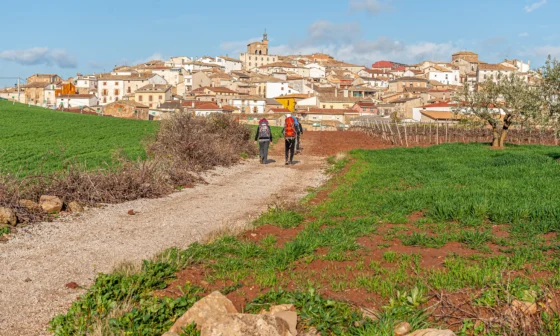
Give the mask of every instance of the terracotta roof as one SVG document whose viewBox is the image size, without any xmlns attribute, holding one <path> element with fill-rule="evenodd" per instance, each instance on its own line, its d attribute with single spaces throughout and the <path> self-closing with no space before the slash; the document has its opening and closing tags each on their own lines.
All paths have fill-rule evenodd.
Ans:
<svg viewBox="0 0 560 336">
<path fill-rule="evenodd" d="M 274 62 L 276 63 L 272 63 L 265 65 L 260 66 L 259 68 L 263 68 L 278 67 L 291 68 L 295 68 L 297 67 L 292 64 L 287 62 Z"/>
<path fill-rule="evenodd" d="M 49 85 L 53 85 L 51 83 L 37 82 L 33 82 L 23 86 L 21 87 L 26 88 L 44 88 Z"/>
<path fill-rule="evenodd" d="M 227 88 L 223 87 L 202 87 L 194 91 L 199 92 L 200 92 L 206 89 L 213 92 L 218 93 L 231 93 L 236 94 L 237 92 Z"/>
<path fill-rule="evenodd" d="M 426 105 L 420 107 L 423 108 L 433 108 L 446 107 L 450 107 L 458 105 L 456 103 L 446 102 L 439 102 L 437 103 L 430 104 Z"/>
<path fill-rule="evenodd" d="M 464 119 L 466 118 L 464 115 L 458 114 L 453 113 L 455 112 L 445 111 L 420 111 L 421 113 L 422 114 L 432 119 L 437 120 L 443 120 Z"/>
<path fill-rule="evenodd" d="M 138 89 L 135 93 L 162 93 L 166 92 L 172 88 L 172 86 L 171 85 L 161 84 L 149 84 L 147 85 L 142 87 Z"/>
<path fill-rule="evenodd" d="M 400 103 L 406 103 L 406 102 L 418 99 L 420 99 L 420 97 L 412 97 L 410 98 L 404 98 L 391 101 L 391 103 L 399 104 Z"/>
<path fill-rule="evenodd" d="M 244 95 L 240 96 L 232 98 L 234 100 L 265 100 L 265 98 L 259 96 L 253 95 Z"/>
<path fill-rule="evenodd" d="M 365 101 L 358 101 L 360 102 L 356 102 L 355 104 L 361 107 L 373 107 L 377 105 L 373 102 Z"/>
<path fill-rule="evenodd" d="M 221 58 L 227 61 L 236 62 L 240 63 L 242 62 L 238 59 L 233 58 L 226 56 L 218 56 Z"/>
<path fill-rule="evenodd" d="M 479 54 L 469 51 L 460 51 L 455 53 L 454 52 L 453 56 L 458 55 L 477 55 Z"/>
<path fill-rule="evenodd" d="M 287 113 L 291 113 L 291 111 L 285 108 L 270 108 L 268 111 L 272 113 L 283 113 L 281 114 Z"/>
<path fill-rule="evenodd" d="M 500 64 L 480 64 L 478 67 L 479 70 L 488 71 L 513 71 L 514 69 L 504 66 Z"/>
<path fill-rule="evenodd" d="M 274 98 L 274 99 L 291 98 L 301 99 L 305 99 L 309 98 L 309 95 L 305 94 L 288 94 L 290 95 L 279 96 Z"/>
<path fill-rule="evenodd" d="M 311 108 L 308 110 L 304 110 L 300 111 L 300 113 L 305 114 L 321 114 L 336 115 L 353 114 L 357 114 L 360 112 L 350 109 L 327 109 L 315 108 Z"/>
<path fill-rule="evenodd" d="M 96 96 L 92 94 L 62 94 L 57 97 L 57 98 L 68 99 L 79 99 L 92 98 Z"/>
<path fill-rule="evenodd" d="M 195 104 L 194 109 L 199 110 L 223 110 L 214 102 L 195 102 Z"/>
<path fill-rule="evenodd" d="M 405 82 L 409 81 L 420 82 L 429 82 L 427 79 L 415 77 L 402 77 L 395 79 L 391 80 L 391 82 Z"/>
<path fill-rule="evenodd" d="M 99 75 L 98 80 L 104 81 L 107 80 L 120 80 L 143 81 L 151 78 L 155 76 L 155 74 L 147 73 L 137 73 L 139 74 L 125 75 L 101 74 Z"/>
<path fill-rule="evenodd" d="M 148 108 L 148 106 L 144 105 L 133 100 L 120 100 L 113 102 L 106 105 L 105 108 L 108 106 L 116 104 L 126 105 L 137 108 Z"/>
</svg>

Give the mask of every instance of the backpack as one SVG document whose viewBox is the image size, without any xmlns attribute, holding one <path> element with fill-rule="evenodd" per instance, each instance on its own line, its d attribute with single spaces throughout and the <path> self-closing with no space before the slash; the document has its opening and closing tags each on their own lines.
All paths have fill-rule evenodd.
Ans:
<svg viewBox="0 0 560 336">
<path fill-rule="evenodd" d="M 268 126 L 268 125 L 263 123 L 259 125 L 259 131 L 258 129 L 259 135 L 259 139 L 269 139 L 270 137 L 270 130 Z"/>
<path fill-rule="evenodd" d="M 284 136 L 287 138 L 292 137 L 296 137 L 296 129 L 294 120 L 291 116 L 290 118 L 287 118 L 285 122 L 284 132 Z"/>
</svg>

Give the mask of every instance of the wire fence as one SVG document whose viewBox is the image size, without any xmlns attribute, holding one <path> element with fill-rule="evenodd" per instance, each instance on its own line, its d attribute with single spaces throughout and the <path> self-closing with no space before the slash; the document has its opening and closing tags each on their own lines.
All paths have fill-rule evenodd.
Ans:
<svg viewBox="0 0 560 336">
<path fill-rule="evenodd" d="M 408 123 L 373 120 L 361 120 L 353 123 L 351 131 L 361 131 L 377 139 L 393 145 L 406 147 L 417 146 L 436 145 L 446 143 L 460 142 L 464 143 L 479 142 L 485 143 L 492 142 L 493 136 L 493 131 L 486 122 L 449 123 L 428 122 L 418 123 Z M 514 144 L 527 144 L 558 145 L 558 134 L 557 130 L 547 127 L 526 127 L 519 125 L 514 125 L 508 130 L 506 142 Z"/>
</svg>

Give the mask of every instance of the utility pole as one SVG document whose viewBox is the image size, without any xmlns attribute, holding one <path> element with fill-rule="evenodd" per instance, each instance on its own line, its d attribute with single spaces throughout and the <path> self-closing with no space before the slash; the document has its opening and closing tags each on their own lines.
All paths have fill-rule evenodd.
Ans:
<svg viewBox="0 0 560 336">
<path fill-rule="evenodd" d="M 17 85 L 18 93 L 17 98 L 18 96 L 18 102 L 20 102 L 20 77 L 18 77 L 17 80 Z"/>
</svg>

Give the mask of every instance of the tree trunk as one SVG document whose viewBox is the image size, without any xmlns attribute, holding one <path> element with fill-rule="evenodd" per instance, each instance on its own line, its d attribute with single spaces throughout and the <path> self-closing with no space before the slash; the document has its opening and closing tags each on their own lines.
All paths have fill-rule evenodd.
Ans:
<svg viewBox="0 0 560 336">
<path fill-rule="evenodd" d="M 497 147 L 504 147 L 505 145 L 505 141 L 508 133 L 508 129 L 504 127 L 504 130 L 503 128 L 502 133 L 499 139 L 499 146 Z"/>
<path fill-rule="evenodd" d="M 494 128 L 493 133 L 492 147 L 497 147 L 495 148 L 501 147 L 500 144 L 500 140 L 501 138 L 499 132 L 495 129 Z"/>
</svg>

